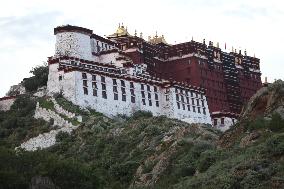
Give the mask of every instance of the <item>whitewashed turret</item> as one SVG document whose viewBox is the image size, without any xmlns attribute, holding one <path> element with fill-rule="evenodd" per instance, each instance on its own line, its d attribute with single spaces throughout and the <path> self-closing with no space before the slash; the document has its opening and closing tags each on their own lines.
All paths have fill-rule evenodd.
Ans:
<svg viewBox="0 0 284 189">
<path fill-rule="evenodd" d="M 74 57 L 87 60 L 92 60 L 91 40 L 90 37 L 92 35 L 93 31 L 85 28 L 75 26 L 67 25 L 65 26 L 60 26 L 54 29 L 54 33 L 56 36 L 55 56 L 65 56 Z"/>
</svg>

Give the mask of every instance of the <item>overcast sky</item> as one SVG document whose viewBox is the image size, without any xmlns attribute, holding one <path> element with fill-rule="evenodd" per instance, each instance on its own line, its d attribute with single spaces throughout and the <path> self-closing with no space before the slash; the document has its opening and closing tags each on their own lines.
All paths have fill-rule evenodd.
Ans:
<svg viewBox="0 0 284 189">
<path fill-rule="evenodd" d="M 1 2 L 0 11 L 0 93 L 0 97 L 5 95 L 11 85 L 17 84 L 25 77 L 29 77 L 31 68 L 39 65 L 54 53 L 55 38 L 53 34 L 53 28 L 59 25 L 71 24 L 92 29 L 95 33 L 103 36 L 113 33 L 121 21 L 128 27 L 128 31 L 133 34 L 135 29 L 139 32 L 143 32 L 144 39 L 158 31 L 158 35 L 164 34 L 167 41 L 172 44 L 189 41 L 193 35 L 194 40 L 202 42 L 205 37 L 207 44 L 210 39 L 215 44 L 219 42 L 224 51 L 224 44 L 227 43 L 227 50 L 233 47 L 242 50 L 247 49 L 248 55 L 260 58 L 263 79 L 266 75 L 269 81 L 276 79 L 284 79 L 284 47 L 284 2 L 280 0 L 169 0 L 98 0 L 82 0 L 78 1 L 64 0 L 11 0 Z"/>
</svg>

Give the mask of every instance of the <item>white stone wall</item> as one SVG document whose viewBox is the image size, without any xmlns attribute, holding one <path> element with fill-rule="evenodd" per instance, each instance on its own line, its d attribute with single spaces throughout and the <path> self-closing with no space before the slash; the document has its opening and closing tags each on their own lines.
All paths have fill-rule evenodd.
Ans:
<svg viewBox="0 0 284 189">
<path fill-rule="evenodd" d="M 6 111 L 10 110 L 11 107 L 16 99 L 14 98 L 10 99 L 0 100 L 0 111 Z"/>
<path fill-rule="evenodd" d="M 204 106 L 206 113 L 204 114 L 200 103 L 201 111 L 199 114 L 196 107 L 196 112 L 193 113 L 191 101 L 190 102 L 191 109 L 188 112 L 187 105 L 185 110 L 183 110 L 182 105 L 178 109 L 175 88 L 166 89 L 155 86 L 158 92 L 154 92 L 154 85 L 148 85 L 144 83 L 135 83 L 133 81 L 134 87 L 135 103 L 131 102 L 130 82 L 126 80 L 123 80 L 125 84 L 126 101 L 122 101 L 122 90 L 121 79 L 105 77 L 105 83 L 106 87 L 107 99 L 102 97 L 102 83 L 100 75 L 96 75 L 97 96 L 93 96 L 92 75 L 86 72 L 87 77 L 86 81 L 88 94 L 84 94 L 82 72 L 75 71 L 67 73 L 68 74 L 74 76 L 69 78 L 64 76 L 62 83 L 68 83 L 63 85 L 62 86 L 64 97 L 70 100 L 74 103 L 85 108 L 91 108 L 108 116 L 115 116 L 118 114 L 124 114 L 129 116 L 139 110 L 152 112 L 154 116 L 166 115 L 171 118 L 176 118 L 191 123 L 206 123 L 211 124 L 211 120 L 206 99 L 204 95 L 202 99 L 204 102 Z M 114 100 L 113 83 L 113 79 L 116 79 L 118 95 L 118 100 Z M 143 105 L 143 100 L 141 89 L 141 84 L 144 86 L 145 101 L 145 105 Z M 156 106 L 155 94 L 157 94 L 159 106 Z M 201 95 L 200 94 L 193 99 L 195 100 L 199 99 L 201 102 Z M 151 87 L 149 93 L 147 86 Z M 75 80 L 75 82 L 70 82 L 70 80 Z M 68 90 L 71 86 L 72 90 Z M 149 105 L 151 101 L 153 105 Z M 73 87 L 75 86 L 74 91 Z"/>
<path fill-rule="evenodd" d="M 213 124 L 215 125 L 212 126 L 222 131 L 223 132 L 227 130 L 237 122 L 237 119 L 229 117 L 218 117 L 220 118 L 216 118 L 212 119 Z M 222 123 L 222 119 L 224 119 L 224 123 Z M 216 123 L 217 120 L 217 123 L 218 124 L 214 124 Z M 215 119 L 216 121 L 214 121 Z"/>
<path fill-rule="evenodd" d="M 74 129 L 79 128 L 75 126 L 74 126 L 70 123 L 62 118 L 58 113 L 60 113 L 65 113 L 71 117 L 73 116 L 72 114 L 65 110 L 63 112 L 62 107 L 58 107 L 55 109 L 60 111 L 59 112 L 55 112 L 51 110 L 46 109 L 39 106 L 39 103 L 37 103 L 34 118 L 38 119 L 42 119 L 48 122 L 50 119 L 54 119 L 54 123 L 53 126 L 59 126 L 59 128 L 46 133 L 40 134 L 36 137 L 30 139 L 20 145 L 20 148 L 24 149 L 28 151 L 34 151 L 38 149 L 42 149 L 50 147 L 56 143 L 56 135 L 60 132 L 66 132 L 70 134 Z"/>
<path fill-rule="evenodd" d="M 56 33 L 56 38 L 55 55 L 58 56 L 68 56 L 75 57 L 87 60 L 91 60 L 94 58 L 92 57 L 91 42 L 90 35 L 80 33 L 76 32 L 61 32 L 57 34 Z"/>
<path fill-rule="evenodd" d="M 60 115 L 53 111 L 48 109 L 42 108 L 38 105 L 40 104 L 38 102 L 37 104 L 34 117 L 36 119 L 42 119 L 48 122 L 52 119 L 54 120 L 54 122 L 53 126 L 57 126 L 62 127 L 67 126 L 72 127 L 73 125 L 69 122 L 61 117 Z"/>
</svg>

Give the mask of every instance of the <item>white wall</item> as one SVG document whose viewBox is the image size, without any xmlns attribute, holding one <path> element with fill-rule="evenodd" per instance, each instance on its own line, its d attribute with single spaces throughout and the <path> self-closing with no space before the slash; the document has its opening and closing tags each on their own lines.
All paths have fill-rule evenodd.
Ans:
<svg viewBox="0 0 284 189">
<path fill-rule="evenodd" d="M 158 96 L 159 107 L 156 106 L 155 94 L 154 90 L 154 86 L 150 85 L 150 92 L 148 92 L 147 85 L 148 84 L 142 83 L 144 85 L 145 101 L 145 106 L 142 102 L 141 83 L 133 83 L 134 85 L 135 103 L 131 102 L 130 82 L 126 80 L 122 80 L 125 82 L 126 101 L 122 101 L 122 90 L 121 79 L 116 79 L 117 83 L 118 100 L 114 100 L 113 83 L 113 78 L 105 77 L 106 90 L 107 96 L 107 100 L 102 97 L 102 84 L 100 75 L 96 75 L 97 91 L 97 96 L 93 96 L 92 75 L 86 72 L 87 78 L 87 83 L 88 95 L 84 94 L 82 72 L 75 71 L 70 73 L 70 78 L 64 75 L 64 81 L 61 83 L 67 83 L 63 85 L 63 95 L 74 103 L 83 107 L 87 108 L 91 108 L 108 116 L 114 116 L 118 114 L 124 114 L 129 116 L 135 112 L 139 110 L 148 111 L 152 112 L 154 116 L 166 115 L 171 118 L 175 118 L 191 123 L 207 123 L 211 124 L 211 120 L 205 96 L 203 97 L 206 113 L 207 114 L 203 114 L 203 110 L 201 109 L 201 113 L 195 112 L 193 112 L 191 101 L 190 102 L 191 109 L 189 112 L 186 105 L 186 110 L 181 109 L 183 108 L 178 109 L 175 96 L 176 97 L 175 88 L 170 88 L 168 91 L 168 100 L 166 100 L 166 89 L 157 86 L 157 91 L 156 93 Z M 152 94 L 150 98 L 152 105 L 151 107 L 149 103 L 148 93 Z M 195 100 L 198 98 L 201 99 L 200 93 L 197 98 L 194 98 Z M 74 84 L 74 77 L 76 85 Z M 76 88 L 72 88 L 73 85 Z M 201 101 L 199 106 L 201 107 Z"/>
<path fill-rule="evenodd" d="M 93 60 L 92 52 L 91 47 L 91 40 L 89 35 L 76 32 L 61 32 L 57 34 L 56 33 L 56 38 L 55 55 L 60 56 L 66 56 L 75 57 L 87 60 Z"/>
<path fill-rule="evenodd" d="M 224 132 L 225 131 L 227 130 L 237 122 L 237 119 L 228 117 L 218 117 L 220 118 L 216 118 L 212 119 L 213 124 L 215 125 L 212 126 Z M 213 123 L 215 123 L 214 120 L 217 120 L 217 124 L 216 125 Z M 222 123 L 222 121 L 220 120 L 224 119 L 224 123 Z"/>
</svg>

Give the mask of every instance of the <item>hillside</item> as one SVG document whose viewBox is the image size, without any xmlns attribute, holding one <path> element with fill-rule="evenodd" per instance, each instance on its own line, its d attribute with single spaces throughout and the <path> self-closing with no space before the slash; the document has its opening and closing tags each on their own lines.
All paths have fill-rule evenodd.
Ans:
<svg viewBox="0 0 284 189">
<path fill-rule="evenodd" d="M 130 117 L 121 115 L 111 119 L 93 110 L 83 110 L 69 102 L 59 94 L 53 98 L 35 96 L 36 89 L 32 87 L 29 93 L 19 96 L 9 111 L 0 113 L 0 188 L 42 188 L 74 188 L 215 188 L 284 188 L 284 122 L 282 116 L 284 93 L 284 85 L 283 81 L 278 81 L 268 87 L 260 90 L 250 101 L 244 109 L 240 122 L 227 132 L 222 133 L 205 125 L 195 124 L 189 124 L 164 117 L 153 117 L 149 112 L 137 112 Z M 46 116 L 35 120 L 34 115 L 40 109 L 55 117 L 46 122 Z M 44 140 L 49 136 L 48 148 L 36 150 L 36 142 Z M 63 132 L 65 127 L 61 125 L 61 118 L 73 128 L 69 133 Z M 34 145 L 30 152 L 17 148 L 22 144 Z M 53 135 L 46 135 L 45 133 L 56 133 Z M 54 135 L 56 141 L 51 140 Z M 34 82 L 31 78 L 28 83 Z M 41 147 L 47 144 L 42 142 Z M 43 85 L 39 84 L 37 88 Z"/>
</svg>

